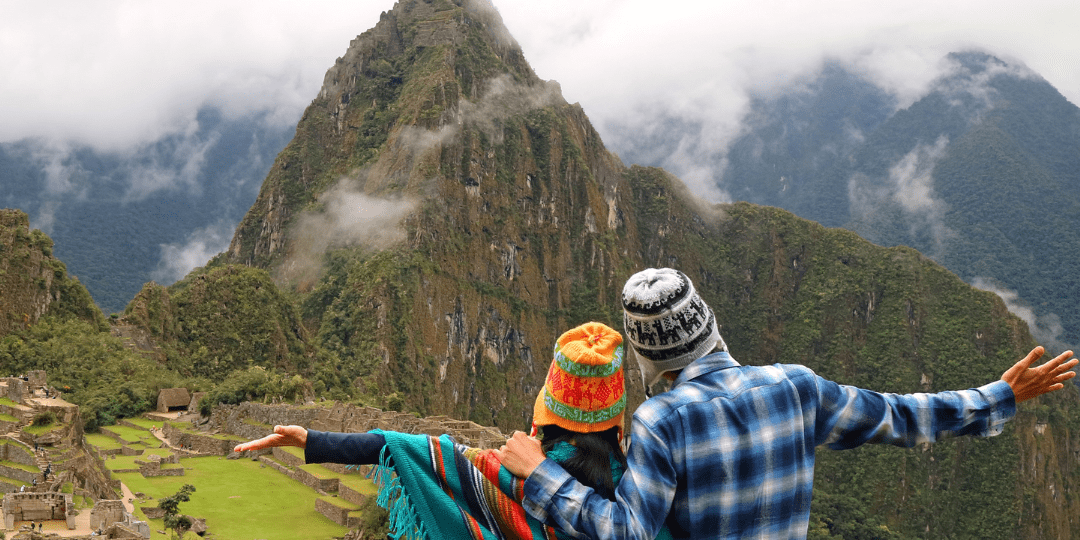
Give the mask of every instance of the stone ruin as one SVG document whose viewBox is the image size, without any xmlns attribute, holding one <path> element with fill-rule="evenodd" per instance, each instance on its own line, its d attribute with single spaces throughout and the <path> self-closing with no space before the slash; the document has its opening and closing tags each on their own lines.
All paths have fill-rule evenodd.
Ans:
<svg viewBox="0 0 1080 540">
<path fill-rule="evenodd" d="M 437 435 L 448 434 L 462 444 L 476 448 L 499 448 L 508 437 L 495 428 L 444 416 L 437 416 L 420 418 L 410 414 L 340 403 L 325 407 L 303 407 L 280 404 L 262 404 L 246 402 L 235 406 L 217 406 L 205 428 L 212 432 L 233 434 L 246 439 L 259 438 L 271 432 L 273 425 L 295 424 L 323 431 L 358 432 L 380 429 L 415 434 Z M 335 477 L 322 477 L 303 468 L 304 460 L 278 447 L 244 454 L 321 493 L 335 492 L 342 501 L 358 506 L 363 506 L 367 495 L 354 490 Z M 315 502 L 315 509 L 334 522 L 354 530 L 362 526 L 360 517 L 348 508 L 319 499 Z M 207 435 L 206 448 L 211 448 L 216 444 L 231 458 L 241 457 L 230 450 L 236 441 L 230 441 L 226 448 L 220 441 Z M 344 465 L 324 463 L 322 467 L 339 474 L 354 472 Z M 167 424 L 165 433 L 185 438 L 190 443 L 198 435 L 176 431 Z M 369 467 L 363 465 L 358 471 L 365 475 Z"/>
<path fill-rule="evenodd" d="M 76 512 L 72 497 L 77 495 L 98 501 L 90 514 L 97 530 L 104 534 L 93 538 L 150 538 L 149 524 L 136 520 L 124 510 L 122 501 L 114 500 L 115 490 L 106 469 L 97 455 L 86 451 L 83 445 L 83 435 L 78 406 L 64 400 L 61 392 L 49 386 L 46 371 L 30 371 L 24 375 L 0 377 L 0 396 L 10 401 L 0 404 L 0 413 L 14 419 L 0 420 L 0 492 L 5 493 L 3 500 L 4 527 L 10 532 L 18 522 L 63 521 L 68 530 L 75 529 Z M 45 413 L 53 417 L 57 424 L 39 434 L 25 429 Z M 44 537 L 24 527 L 8 538 L 19 539 L 34 539 Z M 72 488 L 70 493 L 61 492 L 62 485 Z"/>
<path fill-rule="evenodd" d="M 75 513 L 71 494 L 51 492 L 40 493 L 32 492 L 5 493 L 3 500 L 3 511 L 5 528 L 9 530 L 13 529 L 16 522 L 23 521 L 65 520 L 68 530 L 75 528 Z"/>
<path fill-rule="evenodd" d="M 256 404 L 250 402 L 235 406 L 218 406 L 199 432 L 178 429 L 171 418 L 161 417 L 164 435 L 175 453 L 167 458 L 151 455 L 136 462 L 143 476 L 184 475 L 183 467 L 162 468 L 163 464 L 177 463 L 184 455 L 213 455 L 239 457 L 231 451 L 236 440 L 222 440 L 221 434 L 236 435 L 247 439 L 258 438 L 269 432 L 274 424 L 298 424 L 325 431 L 359 432 L 377 429 L 432 435 L 449 434 L 461 443 L 478 448 L 497 448 L 507 437 L 496 429 L 443 416 L 422 418 L 409 414 L 339 403 L 325 407 Z M 78 408 L 63 401 L 59 393 L 48 387 L 45 372 L 33 372 L 25 376 L 0 378 L 0 394 L 20 405 L 5 411 L 20 420 L 10 428 L 6 443 L 0 440 L 0 460 L 36 466 L 49 447 L 55 459 L 64 447 L 72 445 L 71 437 L 82 435 L 81 429 L 61 431 L 62 437 L 52 436 L 47 442 L 40 438 L 17 436 L 22 426 L 29 425 L 34 416 L 46 410 L 53 410 L 59 420 L 77 424 Z M 24 493 L 8 493 L 4 501 L 5 524 L 10 531 L 18 521 L 64 519 L 69 529 L 74 529 L 72 495 L 50 491 L 43 485 Z M 75 489 L 98 500 L 91 513 L 91 529 L 103 533 L 96 538 L 150 538 L 149 525 L 133 518 L 124 508 L 122 501 L 103 498 L 113 493 L 114 481 L 106 471 L 103 480 L 110 490 Z M 295 480 L 324 492 L 332 490 L 351 503 L 360 504 L 365 496 L 343 486 L 327 485 L 326 479 L 319 479 L 296 468 L 284 472 Z M 159 396 L 158 408 L 172 412 L 197 407 L 197 397 L 182 389 L 165 389 Z M 343 525 L 355 527 L 357 518 L 336 507 L 321 508 L 317 510 Z M 6 487 L 6 491 L 18 491 L 19 485 Z M 103 458 L 92 452 L 91 457 L 99 461 Z M 35 475 L 26 472 L 28 482 Z M 288 456 L 280 456 L 279 461 L 287 461 Z M 267 460 L 270 456 L 254 456 Z M 201 520 L 192 520 L 205 527 Z"/>
<path fill-rule="evenodd" d="M 191 396 L 186 388 L 167 388 L 159 391 L 157 405 L 157 411 L 163 413 L 171 412 L 179 410 L 187 412 L 192 399 Z"/>
<path fill-rule="evenodd" d="M 132 515 L 125 510 L 123 503 L 119 500 L 103 500 L 96 503 L 91 513 L 90 520 L 90 528 L 95 531 L 102 531 L 105 538 L 113 539 L 140 538 L 150 538 L 150 530 L 148 522 L 135 520 Z"/>
<path fill-rule="evenodd" d="M 180 467 L 176 468 L 161 469 L 161 465 L 166 463 L 179 464 L 179 456 L 174 454 L 164 458 L 154 454 L 147 456 L 147 460 L 136 460 L 135 462 L 139 467 L 139 472 L 143 477 L 170 476 L 184 476 L 184 468 Z"/>
<path fill-rule="evenodd" d="M 47 372 L 39 370 L 16 376 L 0 377 L 0 396 L 7 398 L 0 406 L 0 482 L 0 493 L 23 491 L 55 491 L 58 484 L 71 481 L 77 488 L 96 498 L 111 491 L 101 479 L 101 475 L 91 470 L 93 465 L 81 442 L 83 433 L 78 406 L 64 400 L 61 393 L 48 385 Z M 44 431 L 27 430 L 39 418 L 48 418 L 56 423 Z"/>
</svg>

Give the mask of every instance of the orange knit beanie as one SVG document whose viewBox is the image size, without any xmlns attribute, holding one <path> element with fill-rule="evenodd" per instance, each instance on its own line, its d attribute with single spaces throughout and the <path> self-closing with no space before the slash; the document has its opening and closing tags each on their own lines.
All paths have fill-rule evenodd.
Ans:
<svg viewBox="0 0 1080 540">
<path fill-rule="evenodd" d="M 537 397 L 534 408 L 532 434 L 536 436 L 537 428 L 546 425 L 555 425 L 580 433 L 601 432 L 617 425 L 622 433 L 626 401 L 623 368 L 624 351 L 621 334 L 601 323 L 590 322 L 567 331 L 558 338 L 554 351 L 554 356 L 543 388 Z"/>
</svg>

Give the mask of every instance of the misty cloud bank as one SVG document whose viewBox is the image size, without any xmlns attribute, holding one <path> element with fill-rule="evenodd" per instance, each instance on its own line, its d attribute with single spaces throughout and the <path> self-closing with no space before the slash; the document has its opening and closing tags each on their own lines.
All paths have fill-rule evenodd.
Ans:
<svg viewBox="0 0 1080 540">
<path fill-rule="evenodd" d="M 380 10 L 370 3 L 326 0 L 315 9 L 304 3 L 270 0 L 255 8 L 241 0 L 194 0 L 183 3 L 109 2 L 94 4 L 69 0 L 7 5 L 0 23 L 0 70 L 6 77 L 0 88 L 0 143 L 38 137 L 91 147 L 100 151 L 125 151 L 185 130 L 204 107 L 218 108 L 230 119 L 263 113 L 281 125 L 293 125 L 318 89 L 325 71 L 355 35 L 377 22 Z"/>
<path fill-rule="evenodd" d="M 218 110 L 203 108 L 194 122 L 181 131 L 123 150 L 102 150 L 68 141 L 40 138 L 0 144 L 0 170 L 6 172 L 0 182 L 0 205 L 22 209 L 30 216 L 31 226 L 48 234 L 55 241 L 55 253 L 67 264 L 69 273 L 78 276 L 105 312 L 120 312 L 146 281 L 154 280 L 164 285 L 170 285 L 226 248 L 233 230 L 254 201 L 272 161 L 294 132 L 293 126 L 283 127 L 264 114 L 229 120 Z"/>
<path fill-rule="evenodd" d="M 303 213 L 297 217 L 290 231 L 292 251 L 280 268 L 282 276 L 290 282 L 309 283 L 317 279 L 321 270 L 325 253 L 334 249 L 357 247 L 375 250 L 385 249 L 405 239 L 405 233 L 400 222 L 417 208 L 416 202 L 408 199 L 386 199 L 373 197 L 360 192 L 356 179 L 343 178 L 333 187 L 318 197 L 321 209 Z"/>
<path fill-rule="evenodd" d="M 1067 350 L 1075 350 L 1075 346 L 1061 340 L 1064 330 L 1059 314 L 1052 313 L 1039 315 L 1029 303 L 1019 297 L 1019 294 L 1002 286 L 992 278 L 978 277 L 973 279 L 971 284 L 978 289 L 994 293 L 1004 301 L 1009 311 L 1026 322 L 1032 335 L 1038 344 L 1043 345 L 1049 353 L 1056 355 Z"/>
<path fill-rule="evenodd" d="M 236 227 L 236 223 L 221 222 L 191 232 L 184 243 L 160 244 L 161 256 L 156 269 L 152 272 L 150 277 L 159 284 L 170 285 L 183 278 L 194 269 L 203 266 L 213 257 L 226 250 Z"/>
<path fill-rule="evenodd" d="M 925 254 L 936 260 L 941 260 L 949 248 L 948 241 L 958 236 L 943 222 L 948 205 L 936 196 L 934 189 L 933 170 L 936 163 L 945 153 L 949 140 L 942 134 L 933 145 L 920 143 L 891 167 L 886 178 L 880 179 L 872 178 L 862 173 L 853 174 L 848 183 L 849 208 L 852 221 L 865 224 L 891 220 L 890 211 L 898 207 L 907 223 L 911 237 L 929 237 L 932 248 Z"/>
</svg>

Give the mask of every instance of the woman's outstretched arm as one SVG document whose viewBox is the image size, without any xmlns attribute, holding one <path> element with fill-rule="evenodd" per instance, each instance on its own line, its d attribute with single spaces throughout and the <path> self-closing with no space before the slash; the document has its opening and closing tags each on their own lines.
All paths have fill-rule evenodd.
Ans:
<svg viewBox="0 0 1080 540">
<path fill-rule="evenodd" d="M 291 446 L 305 449 L 305 462 L 310 463 L 377 464 L 381 450 L 385 444 L 385 439 L 381 434 L 371 433 L 351 433 L 321 432 L 294 425 L 280 426 L 274 426 L 274 433 L 262 438 L 239 444 L 234 447 L 235 452 L 258 450 L 274 447 Z"/>
</svg>

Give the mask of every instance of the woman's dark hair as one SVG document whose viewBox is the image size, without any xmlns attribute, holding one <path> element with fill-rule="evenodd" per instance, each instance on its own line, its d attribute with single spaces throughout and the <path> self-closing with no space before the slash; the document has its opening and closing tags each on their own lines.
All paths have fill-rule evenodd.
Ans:
<svg viewBox="0 0 1080 540">
<path fill-rule="evenodd" d="M 619 443 L 617 426 L 601 432 L 585 433 L 571 431 L 556 425 L 547 425 L 540 428 L 540 434 L 542 450 L 546 453 L 558 442 L 563 441 L 573 444 L 577 450 L 574 456 L 560 465 L 579 482 L 595 489 L 597 493 L 610 500 L 614 500 L 615 483 L 613 479 L 610 458 L 614 457 L 625 469 L 626 459 Z"/>
</svg>

